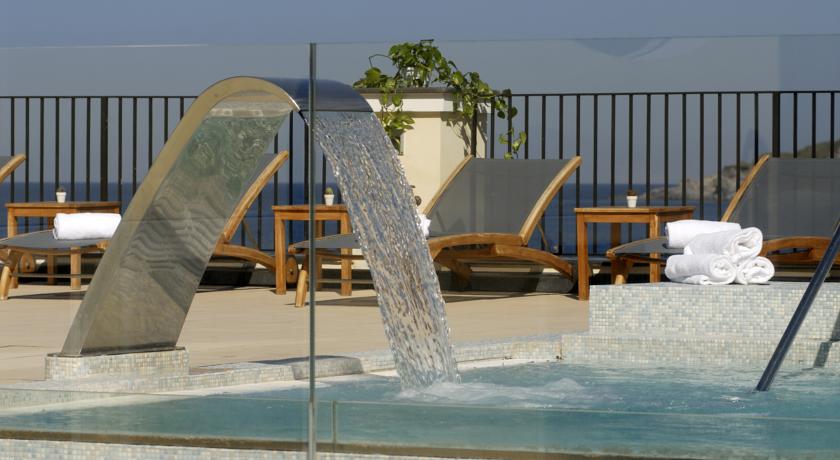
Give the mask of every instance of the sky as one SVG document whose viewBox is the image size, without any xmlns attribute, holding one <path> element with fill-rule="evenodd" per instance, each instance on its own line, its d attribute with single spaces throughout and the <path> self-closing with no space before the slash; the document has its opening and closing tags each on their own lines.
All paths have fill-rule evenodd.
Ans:
<svg viewBox="0 0 840 460">
<path fill-rule="evenodd" d="M 320 42 L 371 42 L 405 40 L 430 37 L 442 40 L 525 40 L 579 38 L 829 34 L 838 32 L 839 4 L 831 0 L 814 0 L 805 2 L 772 0 L 713 0 L 695 1 L 673 0 L 521 0 L 517 2 L 497 0 L 428 0 L 420 2 L 402 2 L 390 0 L 311 0 L 307 1 L 265 0 L 152 0 L 136 1 L 114 0 L 1 0 L 0 45 L 13 47 L 42 46 L 188 44 L 277 44 Z"/>
<path fill-rule="evenodd" d="M 711 0 L 690 2 L 677 0 L 542 0 L 500 1 L 428 0 L 423 2 L 319 0 L 301 1 L 231 0 L 155 0 L 133 1 L 99 0 L 0 0 L 0 93 L 7 95 L 44 94 L 195 94 L 213 82 L 232 75 L 305 76 L 308 70 L 306 43 L 319 42 L 319 76 L 352 82 L 367 68 L 369 55 L 384 52 L 394 42 L 432 38 L 462 68 L 479 71 L 493 86 L 523 92 L 671 89 L 730 89 L 820 86 L 840 74 L 836 66 L 787 76 L 788 82 L 781 81 L 780 55 L 802 57 L 799 48 L 816 48 L 814 66 L 833 63 L 836 42 L 798 36 L 840 34 L 840 2 L 825 0 L 802 2 L 771 0 Z M 780 37 L 788 42 L 805 41 L 804 45 L 779 44 Z"/>
<path fill-rule="evenodd" d="M 311 0 L 307 1 L 229 0 L 74 0 L 0 0 L 0 96 L 195 95 L 214 82 L 235 75 L 302 77 L 308 76 L 308 42 L 318 42 L 318 76 L 351 83 L 362 75 L 372 54 L 385 53 L 392 43 L 433 38 L 447 57 L 455 61 L 461 69 L 478 71 L 494 88 L 536 93 L 555 92 L 775 90 L 839 89 L 840 73 L 840 0 L 785 1 L 779 0 L 536 0 L 502 1 L 428 0 L 420 3 L 389 0 Z M 827 126 L 820 126 L 817 137 L 826 137 Z M 0 119 L 8 110 L 0 103 Z"/>
</svg>

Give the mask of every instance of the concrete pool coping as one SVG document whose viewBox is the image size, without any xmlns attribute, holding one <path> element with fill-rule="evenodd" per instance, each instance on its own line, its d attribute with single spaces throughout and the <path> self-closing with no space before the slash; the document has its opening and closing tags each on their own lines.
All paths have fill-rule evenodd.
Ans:
<svg viewBox="0 0 840 460">
<path fill-rule="evenodd" d="M 19 383 L 0 386 L 0 407 L 8 408 L 21 406 L 32 402 L 32 398 L 50 398 L 49 393 L 31 395 L 26 390 L 47 390 L 62 393 L 161 393 L 229 387 L 246 384 L 307 380 L 309 376 L 308 358 L 295 358 L 286 360 L 251 362 L 236 362 L 191 368 L 188 374 L 165 373 L 157 375 L 141 370 L 136 373 Z M 469 367 L 470 363 L 492 360 L 499 362 L 509 359 L 526 360 L 544 360 L 561 359 L 561 341 L 559 335 L 540 336 L 490 340 L 454 346 L 455 357 L 459 364 Z M 384 349 L 336 356 L 319 356 L 316 360 L 316 374 L 317 378 L 375 373 L 394 370 L 394 361 L 390 350 Z M 2 390 L 24 390 L 4 395 Z"/>
</svg>

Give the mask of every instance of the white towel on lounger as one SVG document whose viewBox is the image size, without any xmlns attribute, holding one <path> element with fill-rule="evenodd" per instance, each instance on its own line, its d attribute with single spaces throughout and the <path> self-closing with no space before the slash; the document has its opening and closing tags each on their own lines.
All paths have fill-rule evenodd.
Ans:
<svg viewBox="0 0 840 460">
<path fill-rule="evenodd" d="M 766 283 L 775 275 L 775 270 L 771 261 L 763 257 L 756 257 L 742 263 L 737 267 L 735 281 L 740 284 L 761 284 Z"/>
<path fill-rule="evenodd" d="M 699 220 L 693 220 L 689 219 L 666 223 L 665 233 L 667 238 L 667 246 L 671 248 L 683 248 L 693 239 L 697 236 L 703 234 L 732 230 L 741 230 L 740 224 L 727 222 Z"/>
<path fill-rule="evenodd" d="M 728 256 L 734 265 L 739 265 L 758 256 L 761 250 L 763 242 L 762 232 L 757 228 L 751 227 L 740 230 L 732 230 L 698 235 L 687 244 L 684 249 L 684 254 L 718 254 Z"/>
<path fill-rule="evenodd" d="M 86 213 L 68 214 L 58 213 L 54 220 L 54 225 L 53 234 L 56 239 L 63 240 L 98 239 L 108 239 L 112 237 L 120 222 L 121 216 L 115 213 Z"/>
<path fill-rule="evenodd" d="M 698 255 L 675 255 L 668 258 L 666 262 L 665 274 L 671 281 L 688 284 L 709 285 L 717 285 L 730 284 L 736 277 L 736 268 L 727 256 L 712 254 L 700 254 Z"/>
<path fill-rule="evenodd" d="M 428 237 L 431 222 L 424 213 L 418 213 L 419 221 L 419 225 L 424 237 Z"/>
</svg>

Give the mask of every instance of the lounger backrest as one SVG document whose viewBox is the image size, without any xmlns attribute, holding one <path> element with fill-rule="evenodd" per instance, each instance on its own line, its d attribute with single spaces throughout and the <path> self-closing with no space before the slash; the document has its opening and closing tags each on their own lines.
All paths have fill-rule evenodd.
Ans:
<svg viewBox="0 0 840 460">
<path fill-rule="evenodd" d="M 288 158 L 288 152 L 285 151 L 277 154 L 265 154 L 260 160 L 259 166 L 248 182 L 250 186 L 228 220 L 222 233 L 221 240 L 224 242 L 229 242 L 233 236 L 235 231 L 239 226 L 248 210 L 269 181 L 280 167 Z"/>
<path fill-rule="evenodd" d="M 840 160 L 828 159 L 807 159 L 771 158 L 757 173 L 738 203 L 728 220 L 739 223 L 744 227 L 756 227 L 762 230 L 766 239 L 802 236 L 830 237 L 840 214 Z"/>
<path fill-rule="evenodd" d="M 578 159 L 516 160 L 490 159 L 473 159 L 467 162 L 441 193 L 437 200 L 426 213 L 431 221 L 430 236 L 463 233 L 509 233 L 518 234 L 534 209 L 543 203 L 542 196 L 558 182 L 558 177 L 568 166 L 577 165 Z"/>
<path fill-rule="evenodd" d="M 4 180 L 7 176 L 13 172 L 26 158 L 26 156 L 21 154 L 10 156 L 0 156 L 0 181 Z"/>
</svg>

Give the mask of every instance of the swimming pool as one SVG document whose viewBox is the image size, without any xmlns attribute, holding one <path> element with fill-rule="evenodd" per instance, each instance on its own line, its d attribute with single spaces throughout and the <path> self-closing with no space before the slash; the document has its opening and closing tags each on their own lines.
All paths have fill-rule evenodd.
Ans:
<svg viewBox="0 0 840 460">
<path fill-rule="evenodd" d="M 318 438 L 325 445 L 363 446 L 367 452 L 397 447 L 404 451 L 438 449 L 437 453 L 468 452 L 477 457 L 528 452 L 698 458 L 744 457 L 835 458 L 840 454 L 840 371 L 822 369 L 782 372 L 771 392 L 757 393 L 752 390 L 762 369 L 692 369 L 669 367 L 594 366 L 554 362 L 492 367 L 463 372 L 461 384 L 438 384 L 422 391 L 401 392 L 397 378 L 371 375 L 319 380 Z M 297 385 L 263 391 L 196 396 L 132 397 L 110 405 L 44 406 L 34 410 L 0 413 L 0 429 L 46 432 L 158 436 L 170 438 L 303 442 L 306 437 L 306 387 Z"/>
</svg>

